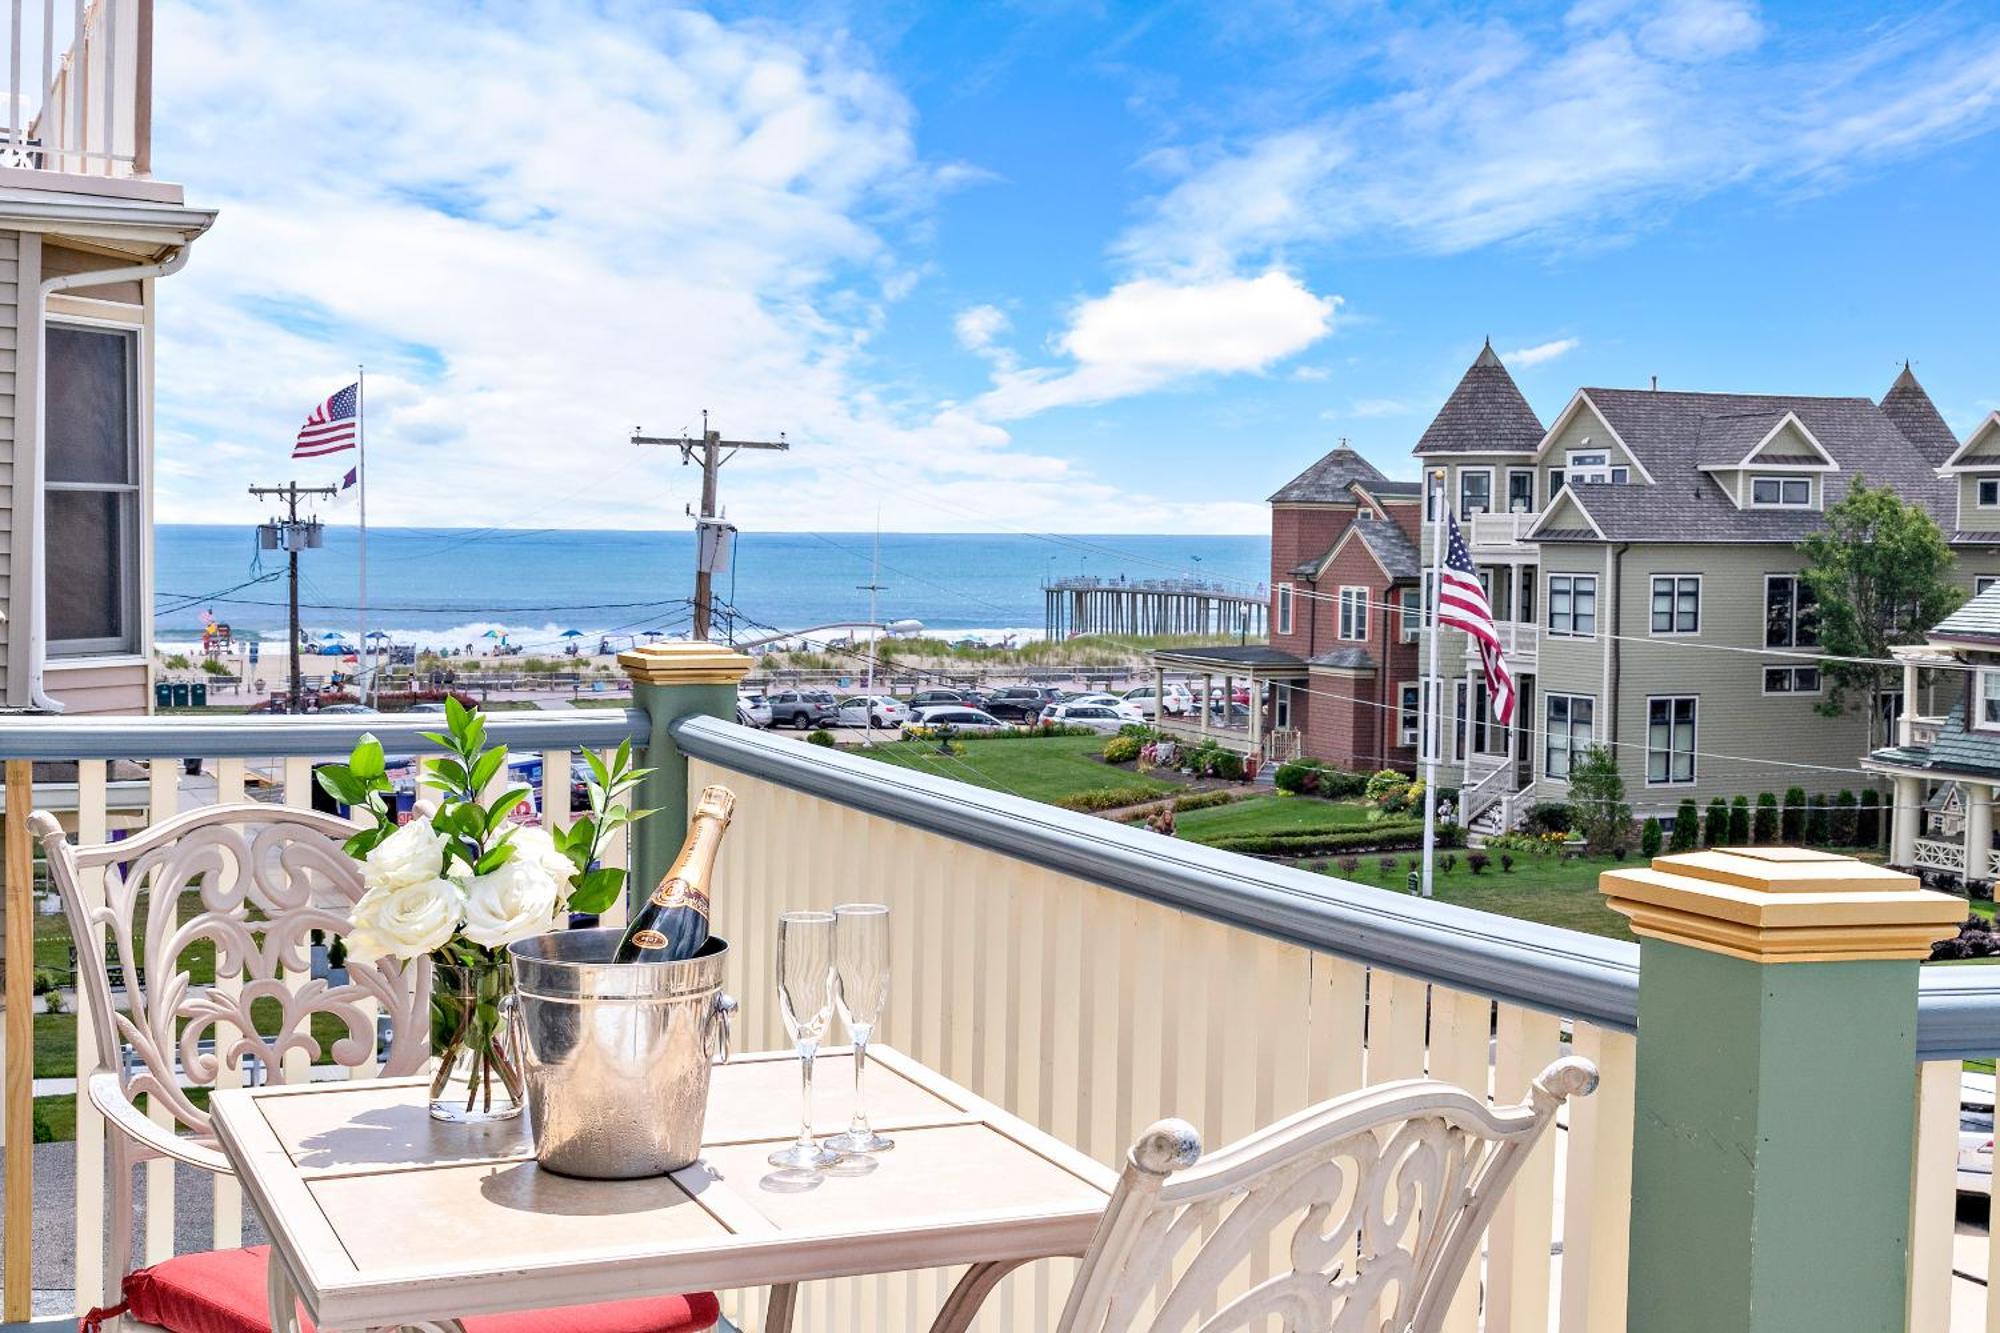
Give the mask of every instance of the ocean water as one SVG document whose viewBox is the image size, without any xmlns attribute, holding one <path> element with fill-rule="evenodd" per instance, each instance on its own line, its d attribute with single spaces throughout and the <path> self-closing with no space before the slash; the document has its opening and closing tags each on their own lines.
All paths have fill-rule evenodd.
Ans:
<svg viewBox="0 0 2000 1333">
<path fill-rule="evenodd" d="M 388 630 L 397 642 L 461 647 L 496 629 L 526 651 L 557 649 L 567 629 L 582 630 L 588 648 L 607 636 L 617 648 L 649 630 L 686 633 L 694 556 L 693 532 L 376 528 L 368 536 L 370 628 Z M 910 618 L 947 637 L 1039 637 L 1043 621 L 1042 582 L 1080 574 L 1103 578 L 1155 579 L 1191 576 L 1250 592 L 1268 580 L 1268 540 L 1262 536 L 1174 535 L 1057 536 L 882 533 L 877 618 L 886 623 Z M 239 637 L 283 641 L 287 616 L 283 552 L 257 552 L 252 527 L 165 524 L 156 529 L 156 640 L 167 645 L 196 639 L 206 609 Z M 736 607 L 741 634 L 760 626 L 789 631 L 867 619 L 873 534 L 743 533 L 730 570 L 716 578 L 717 596 Z M 301 554 L 301 619 L 312 638 L 331 632 L 353 639 L 358 624 L 356 530 L 328 527 L 325 547 Z"/>
</svg>

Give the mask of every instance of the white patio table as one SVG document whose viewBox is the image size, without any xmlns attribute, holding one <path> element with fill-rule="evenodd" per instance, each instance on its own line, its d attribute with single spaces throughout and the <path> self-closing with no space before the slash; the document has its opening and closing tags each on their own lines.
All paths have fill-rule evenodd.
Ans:
<svg viewBox="0 0 2000 1333">
<path fill-rule="evenodd" d="M 897 1141 L 867 1174 L 828 1174 L 813 1189 L 785 1190 L 764 1157 L 797 1133 L 798 1061 L 790 1051 L 742 1055 L 715 1069 L 700 1162 L 671 1176 L 623 1182 L 577 1180 L 538 1169 L 525 1120 L 475 1129 L 432 1122 L 421 1079 L 365 1080 L 217 1091 L 210 1106 L 217 1135 L 272 1239 L 270 1286 L 273 1330 L 292 1333 L 300 1303 L 322 1332 L 440 1323 L 458 1316 L 606 1301 L 691 1290 L 769 1287 L 766 1329 L 789 1329 L 799 1282 L 969 1264 L 932 1328 L 960 1331 L 1007 1271 L 1038 1258 L 1082 1255 L 1116 1180 L 1116 1173 L 890 1048 L 870 1049 L 869 1103 L 872 1123 Z M 819 1058 L 816 1129 L 829 1134 L 845 1127 L 852 1073 L 849 1052 L 829 1049 Z"/>
</svg>

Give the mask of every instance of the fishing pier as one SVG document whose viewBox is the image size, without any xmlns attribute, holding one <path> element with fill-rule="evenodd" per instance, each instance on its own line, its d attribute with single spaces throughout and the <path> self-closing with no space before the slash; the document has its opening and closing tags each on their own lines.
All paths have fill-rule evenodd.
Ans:
<svg viewBox="0 0 2000 1333">
<path fill-rule="evenodd" d="M 1254 593 L 1234 590 L 1214 582 L 1191 578 L 1134 580 L 1076 576 L 1044 583 L 1046 638 L 1050 641 L 1095 634 L 1166 635 L 1265 636 L 1268 626 L 1268 591 L 1260 586 Z"/>
</svg>

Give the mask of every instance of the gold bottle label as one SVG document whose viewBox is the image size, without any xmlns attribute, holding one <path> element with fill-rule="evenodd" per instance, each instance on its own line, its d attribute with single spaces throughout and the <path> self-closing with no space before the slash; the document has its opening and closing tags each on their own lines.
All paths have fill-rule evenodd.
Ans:
<svg viewBox="0 0 2000 1333">
<path fill-rule="evenodd" d="M 710 915 L 711 901 L 706 892 L 679 878 L 670 878 L 661 882 L 649 899 L 653 906 L 664 908 L 680 906 L 691 906 L 706 918 Z"/>
<path fill-rule="evenodd" d="M 667 937 L 659 931 L 648 929 L 643 929 L 632 933 L 630 944 L 642 950 L 653 950 L 665 948 L 669 942 Z"/>
</svg>

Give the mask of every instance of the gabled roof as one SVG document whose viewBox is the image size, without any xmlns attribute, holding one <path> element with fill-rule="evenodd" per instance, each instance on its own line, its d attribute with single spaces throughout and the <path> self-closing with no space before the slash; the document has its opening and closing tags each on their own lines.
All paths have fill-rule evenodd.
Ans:
<svg viewBox="0 0 2000 1333">
<path fill-rule="evenodd" d="M 1581 484 L 1572 482 L 1565 485 L 1550 502 L 1528 535 L 1528 540 L 1545 540 L 1600 541 L 1605 539 L 1605 533 L 1584 503 L 1580 491 L 1594 492 L 1633 489 L 1606 484 Z"/>
<path fill-rule="evenodd" d="M 1953 706 L 1939 726 L 1936 740 L 1928 746 L 1892 746 L 1878 749 L 1867 757 L 1871 763 L 1901 768 L 1927 770 L 1975 778 L 1989 778 L 2000 774 L 2000 733 L 1973 730 L 1966 727 L 1964 705 L 1961 701 Z"/>
<path fill-rule="evenodd" d="M 1413 452 L 1419 456 L 1433 454 L 1502 453 L 1532 455 L 1538 449 L 1544 433 L 1540 422 L 1488 341 L 1423 434 Z"/>
<path fill-rule="evenodd" d="M 1370 671 L 1375 669 L 1376 663 L 1364 647 L 1352 646 L 1331 649 L 1306 660 L 1306 666 L 1337 670 Z"/>
<path fill-rule="evenodd" d="M 1932 465 L 1941 465 L 1957 451 L 1958 442 L 1906 361 L 1904 367 L 1880 402 L 1880 409 L 1896 426 L 1900 432 Z"/>
<path fill-rule="evenodd" d="M 1397 581 L 1417 579 L 1422 566 L 1421 556 L 1415 544 L 1401 525 L 1391 520 L 1372 520 L 1353 524 L 1349 531 L 1366 545 L 1378 564 L 1391 579 Z"/>
<path fill-rule="evenodd" d="M 1794 411 L 1773 412 L 1767 408 L 1748 411 L 1719 413 L 1702 419 L 1696 449 L 1698 464 L 1705 469 L 1726 469 L 1755 466 L 1838 468 L 1837 464 Z M 1789 424 L 1803 441 L 1808 452 L 1791 454 L 1765 452 Z"/>
<path fill-rule="evenodd" d="M 1355 498 L 1348 487 L 1359 481 L 1378 494 L 1396 485 L 1352 448 L 1343 443 L 1302 472 L 1269 498 L 1269 503 L 1333 503 L 1352 502 Z"/>
<path fill-rule="evenodd" d="M 2000 585 L 1968 600 L 1955 611 L 1930 629 L 1928 637 L 1935 639 L 2000 641 Z"/>
<path fill-rule="evenodd" d="M 1626 443 L 1615 424 L 1599 410 L 1588 389 L 1578 389 L 1548 429 L 1536 450 L 1537 459 L 1562 434 L 1570 421 L 1578 414 L 1587 411 L 1606 428 L 1614 445 L 1627 456 L 1641 479 L 1649 485 L 1654 481 L 1644 459 Z M 1593 453 L 1600 446 L 1592 445 Z"/>
<path fill-rule="evenodd" d="M 1941 471 L 1991 470 L 1995 463 L 1990 455 L 1982 460 L 1976 460 L 1970 457 L 2000 426 L 2000 411 L 1989 412 L 1987 417 L 1969 433 L 1963 444 L 1954 449 L 1939 467 Z"/>
</svg>

